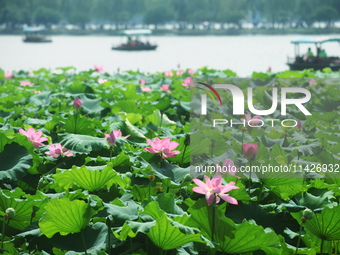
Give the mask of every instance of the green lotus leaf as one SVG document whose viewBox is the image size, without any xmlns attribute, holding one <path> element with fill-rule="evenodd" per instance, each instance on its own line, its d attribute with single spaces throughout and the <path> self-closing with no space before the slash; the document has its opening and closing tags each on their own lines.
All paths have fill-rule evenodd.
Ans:
<svg viewBox="0 0 340 255">
<path fill-rule="evenodd" d="M 234 238 L 235 225 L 233 221 L 225 217 L 224 214 L 226 203 L 215 207 L 215 220 L 213 214 L 214 211 L 213 206 L 208 206 L 206 200 L 203 198 L 201 198 L 189 207 L 188 211 L 191 215 L 190 219 L 186 223 L 187 226 L 194 227 L 198 228 L 206 238 L 218 243 L 221 245 L 225 242 L 227 237 L 231 239 Z M 214 220 L 214 228 L 213 225 L 213 218 Z"/>
<path fill-rule="evenodd" d="M 155 175 L 159 177 L 161 179 L 165 179 L 170 177 L 173 182 L 175 183 L 179 183 L 184 179 L 185 175 L 189 174 L 190 173 L 190 169 L 189 167 L 183 168 L 173 164 L 169 164 L 169 163 L 163 161 L 160 167 L 156 166 L 153 162 L 151 165 L 152 169 L 156 171 Z"/>
<path fill-rule="evenodd" d="M 315 211 L 316 210 L 321 210 L 326 206 L 330 207 L 330 208 L 337 204 L 336 203 L 331 201 L 331 200 L 334 196 L 334 192 L 332 191 L 317 189 L 306 192 L 302 193 L 304 194 L 298 194 L 293 197 L 292 198 L 288 203 L 283 203 L 282 206 L 284 206 L 287 210 L 291 212 L 295 212 L 300 211 L 306 208 L 308 208 Z"/>
<path fill-rule="evenodd" d="M 235 237 L 231 239 L 227 237 L 225 241 L 220 243 L 220 247 L 224 252 L 232 254 L 240 254 L 259 250 L 263 250 L 266 254 L 277 255 L 281 255 L 282 251 L 279 238 L 274 231 L 269 232 L 264 230 L 262 226 L 257 226 L 256 224 L 245 221 L 239 225 L 236 225 Z"/>
<path fill-rule="evenodd" d="M 240 224 L 244 221 L 249 221 L 253 220 L 258 225 L 260 225 L 265 228 L 269 228 L 274 229 L 275 233 L 283 235 L 286 228 L 294 228 L 296 225 L 292 222 L 292 218 L 290 214 L 286 212 L 274 213 L 270 213 L 266 211 L 263 207 L 259 206 L 256 202 L 252 202 L 248 204 L 241 202 L 237 205 L 229 205 L 225 215 L 229 218 L 233 220 L 235 223 Z"/>
<path fill-rule="evenodd" d="M 141 206 L 130 200 L 130 201 L 124 203 L 122 202 L 117 198 L 111 203 L 103 203 L 104 208 L 95 216 L 100 217 L 108 217 L 108 216 L 112 218 L 115 225 L 119 225 L 122 226 L 126 220 L 134 220 L 138 219 L 138 211 L 141 210 Z"/>
<path fill-rule="evenodd" d="M 102 108 L 104 107 L 100 106 L 100 102 L 102 102 L 102 100 L 101 98 L 95 99 L 90 98 L 85 95 L 82 95 L 78 97 L 81 99 L 82 105 L 81 107 L 83 111 L 84 111 L 89 114 L 99 113 L 104 109 Z"/>
<path fill-rule="evenodd" d="M 2 244 L 4 245 L 3 249 L 0 249 L 1 254 L 6 255 L 17 255 L 21 254 L 15 249 L 14 243 L 6 243 Z"/>
<path fill-rule="evenodd" d="M 156 225 L 152 227 L 147 234 L 148 236 L 154 244 L 163 250 L 169 250 L 174 249 L 183 245 L 190 242 L 197 242 L 201 243 L 205 242 L 201 239 L 200 234 L 186 234 L 182 233 L 179 229 L 171 224 L 165 213 L 160 217 L 160 218 L 156 220 Z"/>
<path fill-rule="evenodd" d="M 8 179 L 14 181 L 19 180 L 25 176 L 29 173 L 33 174 L 37 174 L 38 172 L 36 168 L 40 161 L 39 155 L 34 152 L 33 142 L 28 141 L 26 136 L 19 134 L 14 137 L 7 137 L 1 130 L 0 137 L 0 180 Z"/>
<path fill-rule="evenodd" d="M 167 127 L 175 126 L 176 124 L 177 123 L 171 120 L 170 120 L 166 114 L 162 114 L 164 115 L 162 117 L 161 114 L 159 110 L 155 110 L 153 113 L 153 114 L 147 116 L 146 119 L 154 125 L 160 127 L 158 126 Z"/>
<path fill-rule="evenodd" d="M 170 193 L 161 193 L 163 194 L 159 194 L 155 197 L 150 197 L 149 201 L 155 201 L 161 210 L 163 210 L 167 213 L 171 214 L 172 215 L 183 215 L 184 213 L 183 209 L 176 204 L 178 201 L 175 196 L 174 194 Z"/>
<path fill-rule="evenodd" d="M 18 197 L 26 196 L 26 194 L 19 189 L 17 189 L 12 192 L 8 192 L 8 190 L 0 190 L 0 206 L 1 210 L 0 215 L 3 216 L 6 209 L 11 208 L 15 209 L 15 214 L 14 218 L 10 222 L 10 226 L 14 227 L 14 228 L 22 230 L 26 228 L 30 223 L 33 211 L 35 211 L 35 215 L 32 219 L 33 222 L 39 220 L 43 213 L 45 204 L 47 204 L 48 200 L 47 198 L 41 199 L 36 199 L 28 197 L 27 199 L 19 199 Z"/>
<path fill-rule="evenodd" d="M 91 152 L 95 151 L 99 151 L 108 146 L 107 142 L 104 138 L 100 138 L 87 135 L 73 134 L 60 134 L 59 136 L 61 140 L 60 143 L 66 148 L 79 153 L 85 153 L 89 154 Z"/>
<path fill-rule="evenodd" d="M 133 138 L 139 138 L 144 140 L 142 141 L 145 141 L 145 137 L 136 127 L 131 124 L 128 118 L 124 121 L 120 121 L 110 124 L 110 130 L 116 130 L 120 129 L 123 137 L 129 135 L 131 136 L 127 139 L 131 140 Z"/>
<path fill-rule="evenodd" d="M 306 228 L 312 233 L 319 238 L 327 241 L 340 240 L 340 208 L 339 206 L 331 208 L 325 206 L 321 213 L 315 213 L 313 219 L 307 220 L 304 226 Z M 302 211 L 295 213 L 291 213 L 292 216 L 301 224 L 301 218 L 303 215 Z"/>
<path fill-rule="evenodd" d="M 66 253 L 68 255 L 85 255 L 84 248 L 81 233 L 77 233 L 64 236 L 56 235 L 49 239 L 44 236 L 39 237 L 31 241 L 35 244 L 41 249 L 50 252 L 48 253 L 40 253 L 43 254 L 50 254 L 51 247 L 53 247 L 53 254 L 58 255 L 62 255 Z M 86 227 L 83 231 L 84 238 L 86 245 L 88 255 L 107 254 L 104 252 L 107 248 L 108 244 L 108 230 L 106 224 L 101 222 L 98 222 L 89 227 Z M 114 238 L 113 234 L 110 234 L 111 240 L 111 245 L 115 245 L 117 243 L 117 239 Z M 59 251 L 64 249 L 64 252 Z"/>
<path fill-rule="evenodd" d="M 117 239 L 118 239 L 121 241 L 125 241 L 128 237 L 132 238 L 136 237 L 139 232 L 144 233 L 146 233 L 150 231 L 151 227 L 155 225 L 156 223 L 156 221 L 148 222 L 142 222 L 126 221 L 123 226 L 116 229 L 113 233 Z"/>
<path fill-rule="evenodd" d="M 2 180 L 6 179 L 6 178 L 10 180 L 15 181 L 22 179 L 28 172 L 27 170 L 33 165 L 33 158 L 31 154 L 29 154 L 26 148 L 16 143 L 7 144 L 4 148 L 4 151 L 0 153 L 0 161 L 2 162 L 0 165 L 0 179 Z"/>
<path fill-rule="evenodd" d="M 93 92 L 92 88 L 86 85 L 80 81 L 75 81 L 77 82 L 74 82 L 65 88 L 69 91 L 69 92 L 73 94 L 85 93 L 93 93 Z"/>
<path fill-rule="evenodd" d="M 321 143 L 319 141 L 315 141 L 315 142 L 309 144 L 296 146 L 292 147 L 284 147 L 284 150 L 288 152 L 293 152 L 291 151 L 297 150 L 303 154 L 305 156 L 317 154 L 319 152 L 320 152 Z"/>
<path fill-rule="evenodd" d="M 60 172 L 53 176 L 55 183 L 59 186 L 66 190 L 68 190 L 73 187 L 74 184 L 83 189 L 91 191 L 91 192 L 97 190 L 102 189 L 105 185 L 109 188 L 112 184 L 117 183 L 125 188 L 127 187 L 129 178 L 128 180 L 127 176 L 123 181 L 118 173 L 112 169 L 112 163 L 100 171 L 98 170 L 90 170 L 89 167 L 83 166 L 79 167 L 73 166 L 71 170 L 67 170 Z"/>
<path fill-rule="evenodd" d="M 89 119 L 85 117 L 80 114 L 75 114 L 77 115 L 70 115 L 65 121 L 65 125 L 62 127 L 65 128 L 66 132 L 70 133 L 88 135 L 89 133 L 93 133 L 94 127 L 94 122 Z"/>
<path fill-rule="evenodd" d="M 57 232 L 61 235 L 66 235 L 80 232 L 86 227 L 89 222 L 91 218 L 96 212 L 87 204 L 81 200 L 71 200 L 67 198 L 62 198 L 60 199 L 56 198 L 51 200 L 45 207 L 46 211 L 39 223 L 41 233 L 45 235 L 49 238 L 52 238 Z"/>
</svg>

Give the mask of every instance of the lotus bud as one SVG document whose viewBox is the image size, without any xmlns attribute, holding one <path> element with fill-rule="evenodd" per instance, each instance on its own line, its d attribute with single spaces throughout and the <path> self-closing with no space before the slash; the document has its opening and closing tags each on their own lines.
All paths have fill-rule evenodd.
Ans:
<svg viewBox="0 0 340 255">
<path fill-rule="evenodd" d="M 247 144 L 243 144 L 243 147 L 244 157 L 250 159 L 250 160 L 254 160 L 256 156 L 258 153 L 258 147 L 256 143 L 249 143 Z"/>
<path fill-rule="evenodd" d="M 109 135 L 106 139 L 106 140 L 110 147 L 114 147 L 116 142 L 116 138 L 113 131 L 111 131 Z"/>
<path fill-rule="evenodd" d="M 303 126 L 301 120 L 299 120 L 296 126 L 296 129 L 300 131 L 302 130 Z"/>
<path fill-rule="evenodd" d="M 310 219 L 309 220 L 314 218 L 314 214 L 312 210 L 307 208 L 303 211 L 303 215 L 306 219 Z"/>
<path fill-rule="evenodd" d="M 76 110 L 80 108 L 82 104 L 81 100 L 77 97 L 74 101 L 73 104 L 73 108 Z"/>
<path fill-rule="evenodd" d="M 8 208 L 7 210 L 6 208 L 5 215 L 6 213 L 9 219 L 13 219 L 14 218 L 16 213 L 15 211 L 16 210 L 12 208 Z"/>
</svg>

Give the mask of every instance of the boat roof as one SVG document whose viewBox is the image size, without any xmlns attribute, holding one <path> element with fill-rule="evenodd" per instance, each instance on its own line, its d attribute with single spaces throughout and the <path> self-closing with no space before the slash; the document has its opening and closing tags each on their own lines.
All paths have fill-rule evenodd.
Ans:
<svg viewBox="0 0 340 255">
<path fill-rule="evenodd" d="M 22 30 L 25 32 L 36 32 L 42 31 L 46 30 L 40 27 L 27 27 Z"/>
<path fill-rule="evenodd" d="M 291 41 L 292 44 L 312 43 L 317 44 L 319 43 L 320 44 L 327 42 L 331 42 L 335 41 L 336 42 L 340 42 L 340 38 L 332 37 L 304 37 L 302 38 L 298 38 Z"/>
<path fill-rule="evenodd" d="M 119 34 L 126 35 L 150 35 L 152 34 L 152 30 L 146 29 L 139 29 L 137 30 L 124 30 L 119 32 Z"/>
</svg>

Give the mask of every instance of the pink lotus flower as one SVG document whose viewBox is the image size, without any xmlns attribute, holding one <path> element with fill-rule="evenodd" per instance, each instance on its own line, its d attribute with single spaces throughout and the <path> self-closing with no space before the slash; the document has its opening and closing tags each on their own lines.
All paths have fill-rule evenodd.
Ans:
<svg viewBox="0 0 340 255">
<path fill-rule="evenodd" d="M 54 158 L 58 158 L 61 155 L 68 157 L 74 156 L 74 154 L 70 152 L 70 150 L 60 145 L 62 144 L 59 143 L 55 144 L 50 144 L 49 148 L 48 146 L 49 151 L 44 153 L 47 154 Z"/>
<path fill-rule="evenodd" d="M 172 93 L 169 88 L 170 86 L 167 84 L 163 84 L 160 89 L 162 91 L 164 91 L 170 94 Z"/>
<path fill-rule="evenodd" d="M 105 136 L 106 140 L 110 147 L 116 146 L 115 145 L 116 141 L 116 137 L 113 130 L 112 132 L 111 130 L 110 134 L 107 135 L 106 133 Z"/>
<path fill-rule="evenodd" d="M 245 158 L 247 158 L 251 160 L 255 159 L 255 157 L 258 153 L 258 147 L 256 143 L 246 143 L 248 144 L 243 144 L 244 159 Z"/>
<path fill-rule="evenodd" d="M 271 72 L 272 70 L 271 66 L 269 66 L 267 72 Z"/>
<path fill-rule="evenodd" d="M 206 198 L 208 206 L 212 205 L 213 204 L 215 197 L 216 199 L 216 203 L 219 203 L 221 198 L 225 201 L 229 203 L 237 205 L 238 201 L 234 198 L 230 196 L 228 195 L 230 194 L 224 194 L 234 189 L 239 189 L 239 187 L 235 186 L 235 182 L 231 182 L 224 186 L 221 185 L 222 181 L 222 179 L 221 175 L 217 174 L 210 180 L 208 176 L 204 175 L 205 181 L 207 183 L 205 183 L 198 179 L 193 179 L 193 181 L 200 187 L 195 187 L 194 186 L 193 191 L 200 194 L 204 194 Z"/>
<path fill-rule="evenodd" d="M 165 72 L 165 77 L 172 77 L 173 76 L 173 72 L 170 70 Z"/>
<path fill-rule="evenodd" d="M 119 130 L 121 129 L 112 131 L 109 133 L 113 132 L 113 133 L 116 139 L 117 138 L 121 138 L 122 136 L 122 132 Z M 109 134 L 104 134 L 106 139 L 107 138 L 111 135 Z M 129 137 L 131 135 L 128 135 L 122 138 L 126 138 L 125 139 Z"/>
<path fill-rule="evenodd" d="M 188 72 L 189 75 L 191 75 L 195 74 L 195 71 L 191 69 L 189 69 Z"/>
<path fill-rule="evenodd" d="M 180 84 L 183 86 L 187 88 L 188 89 L 190 87 L 194 87 L 197 85 L 195 84 L 194 84 L 192 79 L 191 77 L 187 77 L 184 82 L 185 83 Z"/>
<path fill-rule="evenodd" d="M 99 84 L 102 84 L 108 81 L 109 80 L 105 79 L 100 78 L 97 80 Z"/>
<path fill-rule="evenodd" d="M 260 121 L 261 117 L 260 115 L 256 115 L 252 118 L 250 114 L 245 114 L 246 120 L 242 119 L 244 118 L 239 119 L 242 121 L 247 121 L 245 122 L 248 123 L 252 126 L 255 126 L 262 123 L 261 119 Z"/>
<path fill-rule="evenodd" d="M 80 99 L 78 97 L 74 100 L 73 104 L 73 108 L 76 110 L 77 110 L 81 107 L 82 103 Z"/>
<path fill-rule="evenodd" d="M 151 88 L 149 87 L 145 87 L 141 86 L 142 93 L 143 92 L 147 92 L 147 93 L 151 91 Z"/>
<path fill-rule="evenodd" d="M 141 85 L 145 85 L 145 80 L 144 79 L 140 79 L 140 83 Z"/>
<path fill-rule="evenodd" d="M 146 139 L 146 140 L 149 144 L 152 147 L 143 148 L 147 151 L 151 153 L 160 154 L 163 159 L 164 159 L 167 157 L 174 157 L 178 154 L 180 154 L 180 151 L 176 150 L 177 151 L 172 151 L 180 144 L 174 141 L 170 142 L 170 138 L 165 138 L 162 140 L 161 140 L 157 137 L 156 136 L 153 143 L 150 139 Z"/>
<path fill-rule="evenodd" d="M 296 126 L 296 129 L 300 131 L 302 130 L 303 126 L 301 120 L 299 120 Z"/>
<path fill-rule="evenodd" d="M 41 93 L 41 91 L 34 91 L 35 94 L 37 94 Z"/>
<path fill-rule="evenodd" d="M 181 70 L 179 70 L 176 72 L 177 76 L 182 76 L 183 75 L 183 71 Z"/>
<path fill-rule="evenodd" d="M 215 165 L 218 172 L 223 173 L 228 173 L 235 176 L 236 173 L 238 172 L 239 168 L 237 168 L 234 166 L 234 162 L 230 159 L 227 159 L 223 161 L 222 167 L 218 164 L 216 163 Z M 239 179 L 241 178 L 239 177 L 238 177 Z"/>
<path fill-rule="evenodd" d="M 13 73 L 12 72 L 8 72 L 5 74 L 5 78 L 8 79 L 13 78 Z"/>
<path fill-rule="evenodd" d="M 28 86 L 32 87 L 34 84 L 29 81 L 21 81 L 20 84 L 20 86 L 24 86 L 22 87 Z"/>
<path fill-rule="evenodd" d="M 27 132 L 22 129 L 19 129 L 19 132 L 24 135 L 28 138 L 28 141 L 31 141 L 33 144 L 34 148 L 38 148 L 39 146 L 43 146 L 46 145 L 42 143 L 45 141 L 48 141 L 48 138 L 44 137 L 40 137 L 42 136 L 42 131 L 35 132 L 34 128 L 32 127 L 30 127 L 27 131 Z"/>
<path fill-rule="evenodd" d="M 311 79 L 309 82 L 309 86 L 312 87 L 317 85 L 317 81 L 315 79 Z"/>
<path fill-rule="evenodd" d="M 95 65 L 94 64 L 94 69 L 96 69 L 98 73 L 100 73 L 104 71 L 103 66 Z"/>
</svg>

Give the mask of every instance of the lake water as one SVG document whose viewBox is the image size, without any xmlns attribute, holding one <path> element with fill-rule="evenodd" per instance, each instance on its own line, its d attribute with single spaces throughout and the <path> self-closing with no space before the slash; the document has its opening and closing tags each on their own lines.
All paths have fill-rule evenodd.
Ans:
<svg viewBox="0 0 340 255">
<path fill-rule="evenodd" d="M 260 35 L 250 36 L 171 36 L 149 37 L 149 41 L 159 45 L 156 51 L 128 52 L 110 50 L 112 46 L 126 41 L 127 38 L 103 36 L 52 36 L 53 43 L 40 44 L 22 43 L 22 36 L 0 36 L 0 67 L 6 71 L 18 70 L 22 69 L 31 71 L 43 67 L 53 69 L 57 67 L 75 66 L 79 70 L 86 70 L 92 68 L 94 64 L 103 65 L 106 72 L 116 72 L 118 68 L 122 70 L 138 70 L 147 72 L 164 71 L 171 69 L 177 69 L 178 63 L 182 69 L 187 68 L 196 69 L 205 66 L 216 69 L 231 69 L 241 77 L 249 76 L 254 71 L 260 71 L 265 72 L 270 66 L 274 72 L 287 70 L 287 56 L 294 56 L 294 47 L 289 41 L 300 36 L 293 35 L 265 36 Z M 325 45 L 327 55 L 340 55 L 340 48 L 338 43 L 329 43 Z M 305 53 L 310 46 L 315 53 L 315 45 L 301 45 L 300 52 Z"/>
</svg>

